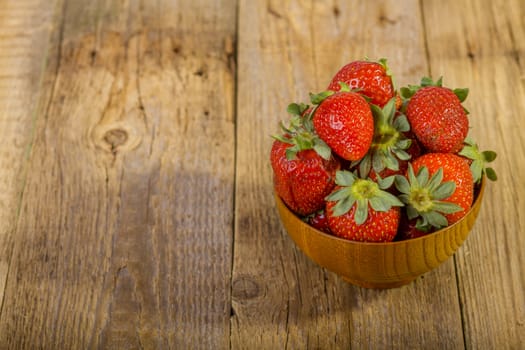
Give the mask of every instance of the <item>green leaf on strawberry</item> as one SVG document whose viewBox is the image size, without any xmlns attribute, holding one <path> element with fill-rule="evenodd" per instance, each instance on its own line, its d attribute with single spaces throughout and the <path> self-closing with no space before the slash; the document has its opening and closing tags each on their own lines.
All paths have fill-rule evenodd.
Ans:
<svg viewBox="0 0 525 350">
<path fill-rule="evenodd" d="M 327 160 L 330 159 L 331 155 L 331 148 L 321 139 L 317 137 L 313 143 L 313 144 L 312 148 L 323 158 Z"/>
<path fill-rule="evenodd" d="M 367 179 L 363 179 L 359 178 L 354 174 L 348 171 L 341 170 L 336 173 L 336 184 L 340 187 L 325 198 L 329 201 L 337 202 L 333 208 L 332 215 L 337 217 L 345 214 L 355 205 L 356 207 L 354 219 L 356 224 L 360 225 L 364 223 L 368 216 L 369 205 L 374 210 L 380 212 L 385 212 L 389 210 L 394 206 L 403 206 L 403 204 L 397 197 L 384 190 L 392 185 L 394 178 L 381 179 L 377 182 Z"/>
<path fill-rule="evenodd" d="M 353 163 L 354 166 L 359 164 L 360 177 L 367 177 L 372 169 L 375 173 L 379 173 L 386 168 L 395 171 L 399 171 L 399 161 L 406 161 L 412 157 L 405 151 L 411 146 L 411 140 L 406 138 L 403 133 L 410 130 L 410 126 L 406 117 L 402 113 L 396 117 L 395 98 L 390 99 L 383 109 L 375 105 L 371 104 L 374 120 L 374 134 L 372 143 L 366 155 L 360 160 Z"/>
<path fill-rule="evenodd" d="M 448 225 L 448 221 L 444 214 L 451 214 L 463 210 L 460 206 L 443 200 L 448 198 L 454 193 L 456 186 L 453 181 L 449 181 L 443 182 L 443 169 L 441 168 L 430 177 L 428 169 L 424 166 L 420 168 L 417 174 L 415 174 L 411 164 L 409 164 L 407 176 L 396 175 L 395 180 L 395 186 L 401 193 L 398 198 L 406 205 L 407 215 L 410 220 L 417 218 L 416 228 L 425 232 L 429 232 L 433 228 L 439 229 Z"/>
<path fill-rule="evenodd" d="M 310 93 L 310 99 L 312 104 L 317 105 L 318 105 L 328 97 L 334 94 L 335 92 L 331 90 L 327 90 L 316 94 Z"/>
<path fill-rule="evenodd" d="M 434 86 L 442 87 L 443 82 L 443 78 L 442 76 L 435 82 L 429 77 L 424 77 L 422 78 L 420 83 L 421 87 Z"/>
<path fill-rule="evenodd" d="M 468 88 L 457 88 L 453 90 L 454 94 L 459 98 L 460 102 L 464 102 L 468 96 L 469 90 Z"/>
<path fill-rule="evenodd" d="M 287 112 L 293 115 L 295 115 L 302 116 L 304 113 L 309 107 L 309 106 L 303 103 L 298 104 L 296 103 L 290 103 L 287 108 Z"/>
<path fill-rule="evenodd" d="M 435 82 L 429 77 L 423 77 L 421 80 L 420 85 L 409 85 L 400 89 L 400 94 L 403 99 L 406 100 L 410 99 L 417 91 L 424 87 L 434 86 L 435 87 L 443 87 L 443 77 L 441 77 Z M 469 88 L 457 88 L 452 90 L 455 95 L 456 95 L 462 104 L 467 98 L 469 92 Z M 464 107 L 465 113 L 469 114 L 468 110 Z"/>
<path fill-rule="evenodd" d="M 280 126 L 284 134 L 280 135 L 272 135 L 273 138 L 282 142 L 292 145 L 293 146 L 286 149 L 286 157 L 288 160 L 292 160 L 296 158 L 298 152 L 310 149 L 314 149 L 323 159 L 328 160 L 331 158 L 331 148 L 315 133 L 310 115 L 303 116 L 305 111 L 310 107 L 303 104 L 293 104 L 288 105 L 288 111 L 292 116 L 289 121 L 289 126 L 281 122 Z"/>
<path fill-rule="evenodd" d="M 480 151 L 478 146 L 474 140 L 468 137 L 464 141 L 465 145 L 461 151 L 457 154 L 471 160 L 470 168 L 474 179 L 474 182 L 479 183 L 483 175 L 486 174 L 488 179 L 492 181 L 496 181 L 497 177 L 496 173 L 494 169 L 490 167 L 486 167 L 486 164 L 491 162 L 495 160 L 497 155 L 495 151 Z"/>
<path fill-rule="evenodd" d="M 340 88 L 340 90 L 338 91 L 348 92 L 352 91 L 348 84 L 342 81 L 339 82 Z M 358 92 L 356 91 L 361 89 L 355 89 L 354 92 Z"/>
</svg>

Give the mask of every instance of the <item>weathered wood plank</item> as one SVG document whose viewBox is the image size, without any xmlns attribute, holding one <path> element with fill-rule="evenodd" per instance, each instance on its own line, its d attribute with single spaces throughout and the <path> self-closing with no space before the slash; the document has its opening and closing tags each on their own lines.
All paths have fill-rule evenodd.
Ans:
<svg viewBox="0 0 525 350">
<path fill-rule="evenodd" d="M 465 245 L 456 256 L 457 268 L 464 323 L 466 344 L 468 348 L 478 349 L 497 348 L 522 348 L 525 343 L 525 272 L 525 212 L 525 190 L 519 176 L 525 172 L 525 137 L 521 129 L 525 106 L 525 30 L 523 23 L 525 16 L 525 4 L 522 0 L 510 1 L 423 1 L 431 68 L 435 76 L 444 75 L 446 83 L 453 87 L 467 86 L 471 88 L 466 104 L 471 113 L 472 136 L 476 139 L 482 149 L 493 149 L 499 154 L 494 166 L 499 176 L 498 182 L 488 185 L 479 221 Z"/>
<path fill-rule="evenodd" d="M 449 260 L 439 268 L 405 287 L 386 291 L 366 290 L 348 285 L 336 276 L 314 265 L 296 248 L 281 227 L 274 207 L 269 153 L 272 141 L 269 135 L 277 132 L 278 121 L 286 119 L 286 105 L 292 101 L 307 101 L 308 93 L 323 90 L 339 67 L 348 62 L 368 55 L 373 58 L 388 57 L 400 84 L 417 83 L 428 70 L 419 1 L 338 1 L 334 2 L 272 1 L 240 1 L 239 28 L 236 217 L 234 267 L 232 281 L 232 347 L 237 348 L 386 348 L 462 348 L 464 343 L 453 259 Z"/>
<path fill-rule="evenodd" d="M 47 54 L 54 55 L 54 48 L 48 47 L 51 21 L 56 8 L 53 2 L 33 0 L 23 1 L 7 1 L 0 1 L 0 193 L 0 313 L 13 245 L 13 238 L 25 175 L 26 166 L 33 133 L 35 111 L 39 100 L 44 103 L 47 99 L 46 92 L 40 89 L 43 69 L 49 62 Z"/>
<path fill-rule="evenodd" d="M 0 321 L 0 344 L 8 348 L 223 348 L 229 347 L 230 286 L 234 168 L 234 67 L 232 59 L 234 44 L 236 10 L 235 1 L 179 2 L 67 1 L 64 6 L 63 24 L 56 27 L 60 50 L 58 71 L 47 71 L 45 75 L 57 77 L 49 109 L 39 108 L 35 139 L 6 288 L 4 307 Z"/>
</svg>

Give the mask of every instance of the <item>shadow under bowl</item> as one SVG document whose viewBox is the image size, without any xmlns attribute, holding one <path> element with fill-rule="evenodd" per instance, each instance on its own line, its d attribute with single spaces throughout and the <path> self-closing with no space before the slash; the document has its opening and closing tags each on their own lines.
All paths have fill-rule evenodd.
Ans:
<svg viewBox="0 0 525 350">
<path fill-rule="evenodd" d="M 475 193 L 473 205 L 464 217 L 452 225 L 422 237 L 400 241 L 379 243 L 350 241 L 325 233 L 314 228 L 303 221 L 286 206 L 279 196 L 275 193 L 275 199 L 282 223 L 289 235 L 300 249 L 312 260 L 319 265 L 339 275 L 348 282 L 361 287 L 384 289 L 398 287 L 409 283 L 421 275 L 437 267 L 455 253 L 467 237 L 475 222 L 480 209 L 484 191 L 486 179 L 483 177 L 481 184 Z"/>
</svg>

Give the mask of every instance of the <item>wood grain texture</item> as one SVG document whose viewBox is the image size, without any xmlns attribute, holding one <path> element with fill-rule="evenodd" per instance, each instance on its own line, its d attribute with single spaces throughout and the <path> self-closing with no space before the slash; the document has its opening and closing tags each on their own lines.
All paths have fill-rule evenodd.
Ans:
<svg viewBox="0 0 525 350">
<path fill-rule="evenodd" d="M 307 101 L 308 93 L 323 90 L 336 70 L 347 62 L 364 57 L 388 57 L 400 84 L 415 83 L 424 75 L 428 74 L 421 13 L 418 1 L 336 1 L 332 2 L 274 1 L 241 1 L 239 8 L 239 29 L 236 212 L 236 221 L 232 299 L 234 315 L 232 319 L 232 344 L 234 348 L 387 348 L 462 348 L 464 344 L 459 301 L 453 260 L 449 260 L 439 268 L 405 287 L 388 291 L 365 290 L 347 284 L 335 275 L 316 266 L 298 250 L 283 230 L 278 220 L 272 195 L 272 177 L 269 163 L 270 135 L 277 132 L 278 121 L 287 119 L 285 108 L 290 101 Z"/>
<path fill-rule="evenodd" d="M 29 1 L 0 1 L 0 190 L 0 313 L 8 273 L 18 212 L 25 175 L 28 153 L 33 135 L 35 112 L 39 99 L 43 68 L 47 65 L 46 55 L 53 50 L 48 46 L 50 31 L 49 24 L 55 10 L 54 4 L 47 1 L 27 0 Z M 43 96 L 39 100 L 44 101 L 47 97 Z"/>
<path fill-rule="evenodd" d="M 431 68 L 434 76 L 444 75 L 446 84 L 452 87 L 467 86 L 471 88 L 466 104 L 471 113 L 472 136 L 477 140 L 482 149 L 491 149 L 499 153 L 494 165 L 499 177 L 498 182 L 487 185 L 486 200 L 474 232 L 456 257 L 463 316 L 466 347 L 476 349 L 521 349 L 525 343 L 525 263 L 525 212 L 525 189 L 519 175 L 525 171 L 525 135 L 521 128 L 525 107 L 525 29 L 523 20 L 525 16 L 525 4 L 522 0 L 510 1 L 424 1 L 424 10 Z M 445 16 L 448 22 L 447 27 L 440 24 Z M 463 16 L 467 11 L 471 15 Z"/>
<path fill-rule="evenodd" d="M 225 348 L 229 346 L 230 275 L 231 265 L 234 164 L 234 72 L 235 3 L 231 1 L 209 1 L 175 2 L 67 1 L 59 6 L 61 14 L 53 24 L 55 45 L 59 47 L 56 70 L 47 69 L 44 90 L 53 92 L 48 106 L 38 108 L 36 131 L 24 193 L 0 322 L 0 343 L 2 348 L 200 348 Z"/>
</svg>

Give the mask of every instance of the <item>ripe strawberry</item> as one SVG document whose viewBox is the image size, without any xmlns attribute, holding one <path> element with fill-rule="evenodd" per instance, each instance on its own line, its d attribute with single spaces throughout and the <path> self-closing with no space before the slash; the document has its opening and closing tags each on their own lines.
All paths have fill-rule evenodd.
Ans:
<svg viewBox="0 0 525 350">
<path fill-rule="evenodd" d="M 281 123 L 284 135 L 280 136 L 274 136 L 275 140 L 272 146 L 270 158 L 274 174 L 274 187 L 277 193 L 289 207 L 293 211 L 301 215 L 308 215 L 325 207 L 324 197 L 329 194 L 335 185 L 335 173 L 340 167 L 339 161 L 332 156 L 330 148 L 315 134 L 310 115 L 307 111 L 309 106 L 302 104 L 290 104 L 287 111 L 293 115 L 288 127 Z"/>
<path fill-rule="evenodd" d="M 447 88 L 441 86 L 441 78 L 435 86 L 428 85 L 418 89 L 410 98 L 407 105 L 406 114 L 414 132 L 419 141 L 431 152 L 457 153 L 462 148 L 464 139 L 467 135 L 469 126 L 467 115 L 461 103 L 466 97 L 468 90 L 464 89 L 457 89 L 453 91 Z"/>
<path fill-rule="evenodd" d="M 317 229 L 326 233 L 331 233 L 328 222 L 328 218 L 327 217 L 324 209 L 316 212 L 308 216 L 304 219 L 308 224 Z"/>
<path fill-rule="evenodd" d="M 313 123 L 315 130 L 321 139 L 325 141 L 332 150 L 344 159 L 353 161 L 362 158 L 367 152 L 371 144 L 374 131 L 374 123 L 372 113 L 369 105 L 365 99 L 359 94 L 352 92 L 341 91 L 324 98 L 313 112 Z"/>
<path fill-rule="evenodd" d="M 293 145 L 275 139 L 272 147 L 271 154 L 271 163 L 274 174 L 274 187 L 277 193 L 288 206 L 291 210 L 300 215 L 308 215 L 316 211 L 324 208 L 325 204 L 324 198 L 331 192 L 335 185 L 335 174 L 339 167 L 339 163 L 333 156 L 328 160 L 323 159 L 317 152 L 312 149 L 303 150 L 296 153 L 295 159 L 288 159 L 286 153 Z"/>
<path fill-rule="evenodd" d="M 365 61 L 353 61 L 342 67 L 335 75 L 328 86 L 327 90 L 340 91 L 340 82 L 346 83 L 352 90 L 356 90 L 369 98 L 371 103 L 383 107 L 394 95 L 394 88 L 391 74 L 385 59 L 380 59 L 379 62 Z"/>
<path fill-rule="evenodd" d="M 393 177 L 381 180 L 376 183 L 369 179 L 361 179 L 348 171 L 338 171 L 336 175 L 336 188 L 327 198 L 326 210 L 329 226 L 333 234 L 350 240 L 374 242 L 383 242 L 392 241 L 396 234 L 399 222 L 400 214 L 399 206 L 403 205 L 395 196 L 383 190 L 389 187 L 394 179 Z"/>
<path fill-rule="evenodd" d="M 424 231 L 417 228 L 418 223 L 416 219 L 408 219 L 406 212 L 402 211 L 401 216 L 400 223 L 398 228 L 398 232 L 395 238 L 396 241 L 398 241 L 416 238 L 423 236 L 429 233 Z"/>
<path fill-rule="evenodd" d="M 413 161 L 408 167 L 407 177 L 397 175 L 395 185 L 402 194 L 398 197 L 407 205 L 407 215 L 409 220 L 419 217 L 416 228 L 422 231 L 427 232 L 447 226 L 456 222 L 464 216 L 472 205 L 474 184 L 472 175 L 468 165 L 461 157 L 450 153 L 427 153 Z"/>
</svg>

